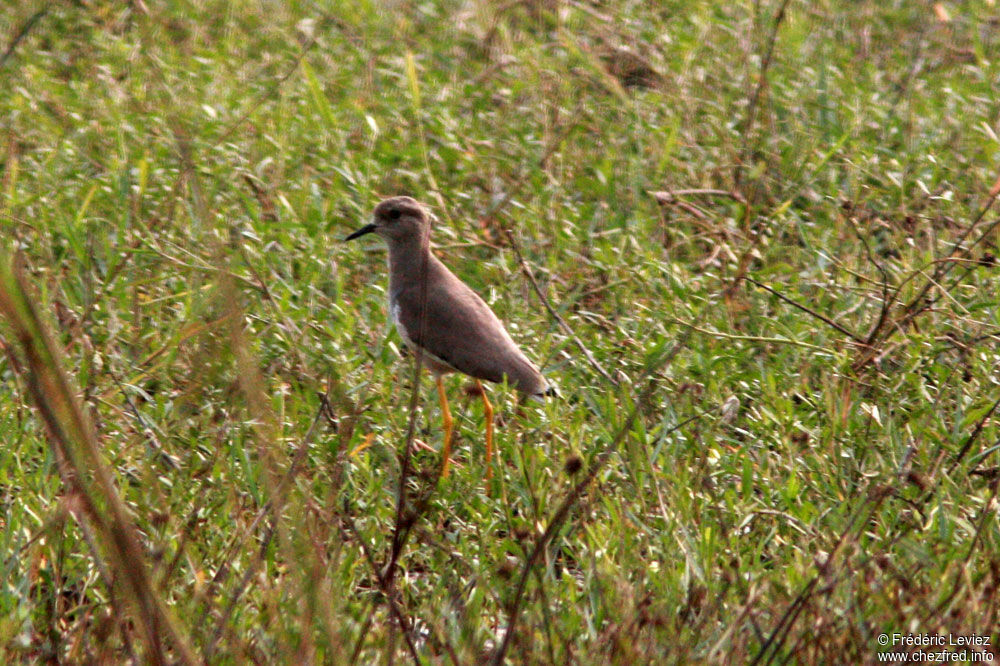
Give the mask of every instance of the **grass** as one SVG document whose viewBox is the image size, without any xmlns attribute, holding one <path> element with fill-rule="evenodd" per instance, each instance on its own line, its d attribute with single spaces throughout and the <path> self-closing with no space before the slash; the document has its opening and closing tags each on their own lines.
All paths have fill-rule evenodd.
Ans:
<svg viewBox="0 0 1000 666">
<path fill-rule="evenodd" d="M 731 3 L 525 2 L 18 4 L 0 18 L 0 223 L 5 241 L 0 406 L 0 651 L 4 662 L 523 663 L 875 663 L 879 654 L 918 648 L 879 644 L 880 633 L 977 635 L 992 638 L 981 658 L 997 656 L 1000 573 L 998 379 L 997 175 L 1000 162 L 1000 54 L 994 3 Z M 381 197 L 402 192 L 428 202 L 438 217 L 432 236 L 446 262 L 486 299 L 559 388 L 562 396 L 537 407 L 496 386 L 498 463 L 484 484 L 482 406 L 457 377 L 448 381 L 457 427 L 456 467 L 435 485 L 438 456 L 407 441 L 440 447 L 440 417 L 427 376 L 418 384 L 386 317 L 384 251 L 378 243 L 342 244 Z"/>
</svg>

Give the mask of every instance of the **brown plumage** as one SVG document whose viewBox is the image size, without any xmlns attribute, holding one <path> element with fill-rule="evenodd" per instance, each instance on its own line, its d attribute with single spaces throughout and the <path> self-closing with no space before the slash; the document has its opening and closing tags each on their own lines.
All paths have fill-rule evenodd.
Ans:
<svg viewBox="0 0 1000 666">
<path fill-rule="evenodd" d="M 508 383 L 523 392 L 538 399 L 554 391 L 533 363 L 522 353 L 488 305 L 430 252 L 430 219 L 424 208 L 414 199 L 403 196 L 385 199 L 374 209 L 372 222 L 348 236 L 346 241 L 375 232 L 386 241 L 389 251 L 389 299 L 390 313 L 401 336 L 409 346 L 419 348 L 425 353 L 424 364 L 435 374 L 445 432 L 441 476 L 447 475 L 453 423 L 441 377 L 455 370 L 475 378 L 480 389 L 479 380 Z M 486 422 L 486 478 L 491 477 L 489 464 L 492 454 L 493 410 L 485 391 L 481 391 Z"/>
<path fill-rule="evenodd" d="M 474 378 L 500 383 L 506 378 L 510 385 L 531 396 L 541 396 L 550 391 L 548 383 L 536 367 L 521 351 L 487 304 L 444 265 L 429 249 L 430 220 L 422 206 L 411 197 L 394 197 L 383 201 L 374 210 L 372 223 L 352 234 L 348 240 L 372 231 L 385 239 L 389 250 L 389 297 L 390 313 L 401 336 L 409 346 L 417 345 L 427 353 L 426 364 L 437 375 L 457 370 Z M 426 313 L 426 322 L 421 327 L 422 303 Z"/>
</svg>

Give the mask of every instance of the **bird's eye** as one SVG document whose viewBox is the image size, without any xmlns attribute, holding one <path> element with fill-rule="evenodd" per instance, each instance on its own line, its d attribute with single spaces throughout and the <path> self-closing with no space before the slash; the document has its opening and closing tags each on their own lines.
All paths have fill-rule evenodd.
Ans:
<svg viewBox="0 0 1000 666">
<path fill-rule="evenodd" d="M 395 220 L 399 219 L 401 215 L 401 211 L 398 209 L 393 209 L 389 212 L 388 216 L 391 220 Z"/>
</svg>

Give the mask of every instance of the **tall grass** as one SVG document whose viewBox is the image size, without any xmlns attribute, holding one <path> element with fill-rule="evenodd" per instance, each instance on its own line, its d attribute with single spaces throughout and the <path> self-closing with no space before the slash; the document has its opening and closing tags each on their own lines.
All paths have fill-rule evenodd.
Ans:
<svg viewBox="0 0 1000 666">
<path fill-rule="evenodd" d="M 1000 98 L 995 10 L 991 3 L 474 2 L 17 4 L 0 13 L 0 218 L 6 250 L 0 272 L 0 555 L 0 650 L 3 662 L 420 663 L 869 663 L 916 646 L 881 644 L 882 633 L 975 635 L 992 639 L 969 653 L 996 658 L 1000 574 L 997 224 Z M 522 404 L 504 387 L 492 387 L 498 456 L 486 480 L 481 401 L 457 376 L 447 383 L 457 427 L 454 473 L 439 481 L 440 416 L 434 394 L 386 320 L 384 249 L 340 242 L 384 195 L 411 194 L 433 207 L 435 252 L 490 303 L 561 392 L 543 405 Z"/>
</svg>

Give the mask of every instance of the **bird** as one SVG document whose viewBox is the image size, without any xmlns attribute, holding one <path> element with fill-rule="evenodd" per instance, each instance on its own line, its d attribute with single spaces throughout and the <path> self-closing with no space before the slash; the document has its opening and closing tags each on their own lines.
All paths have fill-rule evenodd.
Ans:
<svg viewBox="0 0 1000 666">
<path fill-rule="evenodd" d="M 388 248 L 389 312 L 396 329 L 408 348 L 422 353 L 424 365 L 435 377 L 444 430 L 443 457 L 439 477 L 447 477 L 454 423 L 448 404 L 443 377 L 457 371 L 473 378 L 483 402 L 486 425 L 486 480 L 492 477 L 490 463 L 493 453 L 494 411 L 480 380 L 498 383 L 504 382 L 530 397 L 538 399 L 555 394 L 555 389 L 538 368 L 519 348 L 489 305 L 436 257 L 430 246 L 431 215 L 422 204 L 410 196 L 396 196 L 382 200 L 374 209 L 370 222 L 343 239 L 348 242 L 374 232 L 384 240 Z"/>
</svg>

